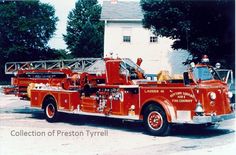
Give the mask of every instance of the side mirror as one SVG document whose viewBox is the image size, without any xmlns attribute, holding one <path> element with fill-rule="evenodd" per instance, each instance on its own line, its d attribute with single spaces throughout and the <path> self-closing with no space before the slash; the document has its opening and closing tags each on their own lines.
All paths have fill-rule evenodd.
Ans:
<svg viewBox="0 0 236 155">
<path fill-rule="evenodd" d="M 183 78 L 184 82 L 185 87 L 186 86 L 190 85 L 190 81 L 189 77 L 188 72 L 184 72 L 183 75 L 184 80 Z"/>
</svg>

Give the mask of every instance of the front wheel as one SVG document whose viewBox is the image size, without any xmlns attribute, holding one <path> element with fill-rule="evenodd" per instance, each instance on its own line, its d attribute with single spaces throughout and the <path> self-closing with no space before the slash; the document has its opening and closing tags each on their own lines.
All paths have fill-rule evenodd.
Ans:
<svg viewBox="0 0 236 155">
<path fill-rule="evenodd" d="M 56 104 L 55 100 L 50 98 L 50 100 L 49 98 L 46 102 L 46 106 L 44 107 L 44 111 L 45 117 L 48 122 L 53 122 L 57 121 L 58 115 L 57 107 Z"/>
<path fill-rule="evenodd" d="M 151 135 L 160 136 L 164 136 L 168 135 L 168 134 L 170 130 L 170 125 L 168 121 L 165 113 L 163 109 L 156 105 L 151 105 L 147 107 L 144 113 L 144 124 L 146 129 Z"/>
</svg>

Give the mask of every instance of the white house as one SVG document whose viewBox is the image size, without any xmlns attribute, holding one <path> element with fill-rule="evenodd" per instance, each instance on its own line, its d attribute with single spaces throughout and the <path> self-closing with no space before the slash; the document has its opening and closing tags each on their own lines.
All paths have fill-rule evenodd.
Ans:
<svg viewBox="0 0 236 155">
<path fill-rule="evenodd" d="M 150 30 L 143 28 L 142 23 L 143 15 L 141 7 L 138 1 L 124 1 L 112 0 L 110 1 L 103 1 L 102 9 L 101 20 L 105 22 L 104 51 L 104 56 L 108 55 L 112 53 L 122 58 L 130 58 L 135 61 L 140 57 L 144 60 L 141 66 L 145 71 L 147 73 L 153 73 L 155 74 L 161 70 L 168 70 L 171 74 L 179 73 L 186 68 L 182 63 L 186 60 L 189 55 L 186 51 L 174 51 L 171 47 L 173 40 L 167 38 L 159 37 L 155 36 Z"/>
</svg>

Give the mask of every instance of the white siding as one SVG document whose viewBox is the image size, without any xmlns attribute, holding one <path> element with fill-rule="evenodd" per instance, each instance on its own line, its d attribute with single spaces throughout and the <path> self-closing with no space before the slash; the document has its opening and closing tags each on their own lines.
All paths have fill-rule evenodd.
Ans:
<svg viewBox="0 0 236 155">
<path fill-rule="evenodd" d="M 153 36 L 149 30 L 143 28 L 141 22 L 107 22 L 105 25 L 104 49 L 104 56 L 108 55 L 112 52 L 115 57 L 117 55 L 122 58 L 127 57 L 125 58 L 130 58 L 136 62 L 136 59 L 140 57 L 144 60 L 141 66 L 145 71 L 147 73 L 156 73 L 162 70 L 167 70 L 172 73 L 180 72 L 185 68 L 181 63 L 187 58 L 188 54 L 185 52 L 175 52 L 171 49 L 171 45 L 173 42 L 173 40 L 166 38 L 158 38 L 158 43 L 150 43 L 150 36 Z M 123 42 L 123 35 L 131 35 L 131 43 Z"/>
</svg>

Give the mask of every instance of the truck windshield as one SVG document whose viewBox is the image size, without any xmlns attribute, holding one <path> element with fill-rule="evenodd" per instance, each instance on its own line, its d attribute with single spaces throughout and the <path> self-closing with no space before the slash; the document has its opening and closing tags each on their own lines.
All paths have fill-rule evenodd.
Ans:
<svg viewBox="0 0 236 155">
<path fill-rule="evenodd" d="M 143 70 L 138 66 L 131 60 L 128 58 L 123 58 L 122 61 L 123 59 L 122 64 L 127 70 L 130 70 L 128 71 L 135 69 L 133 70 L 138 70 L 140 72 L 144 74 L 144 70 Z"/>
<path fill-rule="evenodd" d="M 193 74 L 196 81 L 203 80 L 203 81 L 208 80 L 212 80 L 213 78 L 213 76 L 210 71 L 208 67 L 197 67 L 193 69 Z"/>
<path fill-rule="evenodd" d="M 126 58 L 122 59 L 122 60 L 120 64 L 120 74 L 126 75 L 127 79 L 129 76 L 131 80 L 138 79 L 142 79 L 144 75 L 144 71 L 137 65 L 131 60 L 127 58 Z"/>
</svg>

